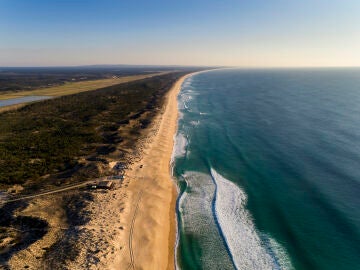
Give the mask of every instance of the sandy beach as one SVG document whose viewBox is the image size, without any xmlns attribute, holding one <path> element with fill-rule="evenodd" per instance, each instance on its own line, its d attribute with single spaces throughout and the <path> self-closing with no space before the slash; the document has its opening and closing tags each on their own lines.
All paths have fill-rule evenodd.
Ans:
<svg viewBox="0 0 360 270">
<path fill-rule="evenodd" d="M 126 174 L 126 178 L 129 179 L 130 183 L 128 188 L 132 195 L 132 200 L 129 200 L 132 210 L 130 215 L 127 233 L 129 256 L 119 256 L 112 265 L 111 269 L 122 269 L 128 265 L 135 269 L 174 269 L 174 247 L 176 233 L 175 214 L 176 188 L 174 183 L 171 178 L 170 163 L 174 141 L 173 140 L 177 127 L 178 108 L 177 105 L 177 96 L 180 90 L 184 77 L 177 81 L 169 92 L 165 102 L 166 106 L 163 112 L 157 120 L 157 131 L 144 146 L 142 157 L 138 162 L 134 163 L 130 170 Z"/>
<path fill-rule="evenodd" d="M 76 260 L 67 266 L 71 269 L 78 269 L 80 265 L 87 269 L 175 269 L 174 254 L 176 235 L 176 219 L 175 208 L 177 193 L 176 186 L 172 178 L 170 164 L 177 124 L 178 115 L 177 96 L 186 77 L 191 75 L 186 75 L 179 79 L 168 93 L 161 111 L 157 116 L 138 147 L 141 149 L 140 154 L 132 163 L 126 171 L 124 180 L 121 187 L 104 193 L 95 193 L 95 200 L 89 207 L 91 214 L 90 222 L 83 226 L 81 235 L 79 240 L 82 244 L 80 254 Z M 94 262 L 90 260 L 94 249 L 96 249 L 96 258 Z"/>
<path fill-rule="evenodd" d="M 175 184 L 171 178 L 170 164 L 174 141 L 173 140 L 177 127 L 178 110 L 177 101 L 177 95 L 186 76 L 178 80 L 169 92 L 166 98 L 164 111 L 159 115 L 154 128 L 156 132 L 143 146 L 142 158 L 137 162 L 133 164 L 126 174 L 126 178 L 129 182 L 128 190 L 131 195 L 128 201 L 131 210 L 128 217 L 126 236 L 127 242 L 122 255 L 117 257 L 109 266 L 110 269 L 126 269 L 126 267 L 133 269 L 174 269 L 174 250 L 176 235 L 175 208 L 176 198 L 177 193 Z"/>
</svg>

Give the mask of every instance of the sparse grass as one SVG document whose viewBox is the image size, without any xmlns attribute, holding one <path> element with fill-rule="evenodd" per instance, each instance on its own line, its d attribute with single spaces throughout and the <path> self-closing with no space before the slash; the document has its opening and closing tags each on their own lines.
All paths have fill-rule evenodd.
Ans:
<svg viewBox="0 0 360 270">
<path fill-rule="evenodd" d="M 3 100 L 28 96 L 52 96 L 56 97 L 61 96 L 74 94 L 82 92 L 89 91 L 118 84 L 142 79 L 152 77 L 150 76 L 165 74 L 166 72 L 160 73 L 155 73 L 143 75 L 138 75 L 126 76 L 117 78 L 93 80 L 89 81 L 71 82 L 67 82 L 62 85 L 51 87 L 42 88 L 26 91 L 15 91 L 0 93 L 0 100 Z"/>
</svg>

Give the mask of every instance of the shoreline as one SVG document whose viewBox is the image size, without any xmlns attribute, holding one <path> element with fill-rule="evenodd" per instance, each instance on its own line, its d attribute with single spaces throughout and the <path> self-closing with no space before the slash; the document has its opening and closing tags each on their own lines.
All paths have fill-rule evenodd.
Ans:
<svg viewBox="0 0 360 270">
<path fill-rule="evenodd" d="M 123 183 L 120 188 L 103 193 L 94 193 L 96 199 L 87 207 L 91 213 L 89 223 L 81 227 L 84 232 L 77 241 L 83 246 L 97 246 L 97 261 L 94 265 L 87 259 L 93 253 L 80 248 L 80 254 L 76 260 L 66 264 L 70 268 L 75 268 L 84 265 L 86 269 L 175 269 L 175 253 L 177 238 L 177 225 L 176 206 L 178 193 L 175 180 L 172 175 L 172 157 L 177 129 L 179 111 L 177 98 L 184 80 L 195 73 L 184 75 L 177 79 L 165 95 L 163 105 L 146 132 L 141 137 L 136 147 L 139 155 L 133 157 L 131 162 L 125 171 Z"/>
<path fill-rule="evenodd" d="M 9 262 L 10 267 L 17 268 L 27 266 L 31 268 L 38 268 L 42 263 L 59 265 L 60 260 L 68 269 L 175 269 L 175 252 L 177 237 L 177 221 L 176 212 L 177 192 L 175 179 L 171 176 L 172 156 L 179 114 L 177 98 L 184 80 L 197 72 L 177 76 L 162 97 L 162 102 L 150 125 L 141 132 L 136 145 L 127 149 L 128 154 L 123 183 L 115 181 L 115 188 L 107 191 L 91 191 L 81 190 L 59 195 L 50 195 L 32 200 L 26 210 L 26 215 L 36 215 L 48 221 L 49 217 L 46 212 L 34 209 L 48 201 L 50 197 L 69 199 L 74 194 L 90 197 L 82 202 L 82 216 L 88 221 L 70 225 L 60 222 L 66 219 L 66 214 L 60 206 L 59 220 L 49 223 L 50 232 L 35 243 L 13 255 Z M 57 255 L 51 249 L 54 244 L 63 243 L 71 242 L 72 248 L 67 257 L 62 257 L 56 262 Z M 118 162 L 109 157 L 111 168 Z M 37 253 L 36 258 L 31 255 Z"/>
<path fill-rule="evenodd" d="M 182 80 L 176 96 L 176 106 L 177 110 L 176 129 L 173 135 L 173 149 L 169 165 L 170 169 L 170 175 L 175 187 L 174 200 L 172 207 L 175 213 L 174 225 L 172 226 L 175 233 L 173 233 L 174 239 L 172 248 L 173 250 L 173 254 L 172 258 L 173 262 L 172 268 L 167 269 L 179 269 L 176 257 L 177 255 L 177 251 L 179 240 L 178 216 L 177 208 L 178 204 L 179 194 L 180 190 L 177 184 L 177 180 L 174 174 L 175 160 L 173 151 L 176 145 L 176 137 L 178 133 L 178 129 L 179 113 L 180 113 L 179 108 L 178 96 L 180 93 L 183 84 L 185 80 L 195 75 L 211 71 L 217 69 L 211 69 L 209 70 L 205 70 L 193 72 L 189 74 L 183 76 L 180 80 Z"/>
<path fill-rule="evenodd" d="M 177 98 L 185 79 L 196 73 L 190 73 L 177 80 L 165 97 L 164 110 L 155 121 L 155 126 L 158 125 L 157 132 L 146 145 L 142 154 L 141 160 L 135 163 L 126 174 L 126 178 L 130 178 L 129 190 L 146 190 L 141 196 L 140 207 L 136 209 L 136 222 L 133 228 L 132 242 L 135 261 L 130 260 L 130 264 L 136 265 L 135 269 L 175 269 L 175 253 L 177 238 L 177 226 L 176 205 L 178 192 L 175 180 L 172 173 L 172 157 L 177 129 L 179 111 Z M 112 269 L 125 267 L 128 265 L 120 263 L 109 268 Z M 153 181 L 153 183 L 138 183 L 135 179 L 141 179 Z M 141 246 L 141 250 L 136 249 L 137 246 Z"/>
</svg>

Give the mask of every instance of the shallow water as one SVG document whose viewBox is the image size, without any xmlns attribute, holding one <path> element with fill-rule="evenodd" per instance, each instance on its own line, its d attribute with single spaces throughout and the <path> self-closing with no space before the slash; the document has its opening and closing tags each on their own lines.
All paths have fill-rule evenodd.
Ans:
<svg viewBox="0 0 360 270">
<path fill-rule="evenodd" d="M 358 269 L 360 261 L 360 142 L 360 69 L 237 70 L 233 69 L 206 72 L 195 75 L 185 81 L 179 96 L 180 119 L 174 158 L 174 174 L 177 178 L 181 193 L 178 201 L 179 237 L 177 252 L 178 268 L 192 269 Z"/>
<path fill-rule="evenodd" d="M 2 100 L 0 100 L 0 107 L 2 107 L 19 104 L 29 102 L 38 101 L 48 99 L 52 97 L 50 96 L 27 96 L 23 97 L 17 98 Z"/>
</svg>

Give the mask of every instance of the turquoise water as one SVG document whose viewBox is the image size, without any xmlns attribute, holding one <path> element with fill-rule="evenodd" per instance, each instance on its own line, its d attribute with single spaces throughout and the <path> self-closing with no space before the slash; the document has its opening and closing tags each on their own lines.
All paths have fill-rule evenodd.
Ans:
<svg viewBox="0 0 360 270">
<path fill-rule="evenodd" d="M 206 72 L 195 75 L 185 81 L 179 96 L 180 118 L 174 153 L 174 172 L 181 192 L 177 203 L 179 231 L 177 250 L 177 266 L 184 269 L 360 269 L 360 69 L 235 70 L 231 69 Z"/>
</svg>

